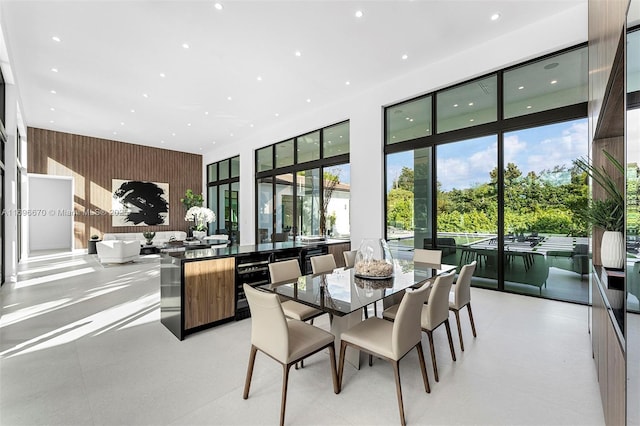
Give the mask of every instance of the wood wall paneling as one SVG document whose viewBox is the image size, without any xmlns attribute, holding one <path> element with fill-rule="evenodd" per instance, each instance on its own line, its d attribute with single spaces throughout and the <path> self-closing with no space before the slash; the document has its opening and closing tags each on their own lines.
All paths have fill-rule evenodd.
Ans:
<svg viewBox="0 0 640 426">
<path fill-rule="evenodd" d="M 27 168 L 29 173 L 34 173 L 74 177 L 74 207 L 76 215 L 74 219 L 75 248 L 85 248 L 90 235 L 118 232 L 168 231 L 181 230 L 186 231 L 189 224 L 183 220 L 185 212 L 180 200 L 188 188 L 197 193 L 202 193 L 202 159 L 201 155 L 168 150 L 36 128 L 28 128 L 29 155 Z M 112 179 L 119 179 L 149 181 L 169 184 L 169 224 L 156 226 L 136 226 L 112 227 L 112 216 L 101 212 L 111 210 Z"/>
<path fill-rule="evenodd" d="M 589 116 L 591 136 L 593 138 L 607 90 L 619 42 L 624 28 L 629 0 L 589 0 L 588 32 L 589 54 Z"/>
</svg>

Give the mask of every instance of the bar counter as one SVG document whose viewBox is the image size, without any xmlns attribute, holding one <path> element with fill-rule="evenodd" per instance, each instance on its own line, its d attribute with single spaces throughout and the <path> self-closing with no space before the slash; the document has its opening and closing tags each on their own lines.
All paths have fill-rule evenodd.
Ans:
<svg viewBox="0 0 640 426">
<path fill-rule="evenodd" d="M 241 285 L 245 283 L 255 286 L 269 283 L 268 263 L 291 259 L 298 259 L 303 274 L 311 273 L 310 257 L 329 253 L 333 254 L 338 267 L 345 266 L 342 252 L 350 250 L 350 242 L 343 240 L 323 240 L 325 241 L 264 243 L 260 244 L 177 251 L 169 251 L 161 253 L 161 323 L 181 341 L 189 334 L 230 321 L 243 319 L 249 317 L 249 310 Z"/>
</svg>

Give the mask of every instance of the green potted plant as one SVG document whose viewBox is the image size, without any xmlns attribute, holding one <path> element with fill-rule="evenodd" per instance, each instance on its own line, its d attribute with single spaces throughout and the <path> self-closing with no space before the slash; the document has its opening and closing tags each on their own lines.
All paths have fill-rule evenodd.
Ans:
<svg viewBox="0 0 640 426">
<path fill-rule="evenodd" d="M 588 223 L 605 231 L 602 238 L 601 247 L 601 261 L 603 267 L 620 269 L 624 266 L 625 256 L 623 230 L 624 232 L 624 210 L 625 200 L 623 191 L 618 188 L 615 178 L 604 167 L 598 168 L 585 159 L 581 158 L 575 161 L 576 166 L 585 172 L 595 184 L 599 185 L 606 193 L 606 199 L 592 199 L 587 207 L 580 212 L 583 219 Z M 624 167 L 607 151 L 603 150 L 603 155 L 613 165 L 615 170 L 624 176 Z"/>
</svg>

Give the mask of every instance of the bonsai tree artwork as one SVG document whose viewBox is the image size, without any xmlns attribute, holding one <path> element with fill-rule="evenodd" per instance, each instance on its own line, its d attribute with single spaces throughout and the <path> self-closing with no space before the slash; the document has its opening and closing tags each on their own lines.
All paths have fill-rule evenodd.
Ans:
<svg viewBox="0 0 640 426">
<path fill-rule="evenodd" d="M 168 224 L 168 184 L 161 184 L 152 182 L 134 181 L 126 181 L 113 179 L 113 184 L 114 190 L 113 195 L 114 201 L 113 226 L 142 225 L 161 225 Z"/>
</svg>

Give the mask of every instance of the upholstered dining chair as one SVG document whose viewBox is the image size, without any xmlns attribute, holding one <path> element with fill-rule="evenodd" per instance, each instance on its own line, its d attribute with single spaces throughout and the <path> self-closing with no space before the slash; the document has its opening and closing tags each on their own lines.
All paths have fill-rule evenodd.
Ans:
<svg viewBox="0 0 640 426">
<path fill-rule="evenodd" d="M 281 401 L 280 425 L 284 425 L 289 370 L 292 365 L 328 347 L 331 366 L 334 390 L 337 395 L 340 391 L 336 368 L 334 340 L 334 335 L 326 331 L 297 320 L 286 319 L 277 294 L 260 291 L 244 283 L 243 288 L 248 301 L 251 314 L 251 348 L 243 396 L 243 400 L 248 398 L 253 370 L 257 351 L 261 351 L 271 358 L 283 365 L 283 379 Z"/>
<path fill-rule="evenodd" d="M 296 282 L 298 277 L 302 276 L 298 261 L 295 259 L 286 260 L 268 264 L 271 283 L 277 283 Z M 310 320 L 313 325 L 313 319 L 323 313 L 323 311 L 292 300 L 283 300 L 281 304 L 285 316 L 302 321 Z"/>
<path fill-rule="evenodd" d="M 274 262 L 269 264 L 269 270 L 271 283 L 277 283 L 296 282 L 298 277 L 302 276 L 298 261 L 294 258 L 289 260 Z M 293 300 L 287 300 L 280 298 L 283 312 L 286 317 L 302 321 L 309 321 L 313 325 L 314 318 L 323 314 L 323 311 Z M 299 366 L 304 366 L 302 361 Z"/>
<path fill-rule="evenodd" d="M 430 386 L 427 374 L 421 342 L 420 319 L 420 314 L 426 295 L 427 286 L 415 290 L 410 289 L 406 291 L 398 309 L 396 321 L 392 323 L 377 317 L 373 317 L 359 323 L 345 332 L 341 334 L 341 342 L 339 362 L 338 389 L 340 390 L 342 385 L 345 356 L 347 346 L 373 354 L 390 362 L 394 368 L 397 396 L 401 422 L 402 426 L 406 424 L 403 405 L 401 384 L 399 370 L 399 362 L 412 348 L 417 350 L 426 393 L 430 393 Z"/>
<path fill-rule="evenodd" d="M 442 262 L 442 250 L 417 249 L 414 249 L 413 260 L 414 262 L 425 263 L 436 265 L 440 265 Z"/>
<path fill-rule="evenodd" d="M 310 258 L 311 262 L 312 270 L 313 274 L 329 273 L 337 268 L 334 256 L 333 254 L 328 254 L 324 255 L 314 256 Z"/>
<path fill-rule="evenodd" d="M 474 338 L 477 337 L 470 301 L 471 296 L 470 293 L 471 279 L 475 270 L 477 262 L 474 261 L 469 264 L 463 266 L 457 279 L 455 284 L 452 289 L 449 298 L 449 310 L 453 311 L 456 318 L 461 350 L 464 351 L 464 347 L 460 317 L 460 310 L 466 306 L 468 311 L 469 317 Z"/>
<path fill-rule="evenodd" d="M 357 250 L 353 250 L 349 251 L 345 251 L 344 250 L 343 255 L 345 262 L 345 269 L 349 269 L 354 267 L 356 258 Z"/>
<path fill-rule="evenodd" d="M 449 321 L 449 295 L 455 275 L 454 271 L 450 273 L 439 275 L 431 286 L 424 285 L 423 288 L 430 288 L 427 304 L 422 307 L 421 316 L 421 328 L 427 335 L 429 342 L 435 380 L 439 382 L 436 357 L 433 339 L 433 331 L 444 323 L 447 332 L 452 359 L 456 362 L 456 358 Z M 394 305 L 383 311 L 383 318 L 390 321 L 397 321 L 397 317 L 399 310 L 399 305 Z"/>
</svg>

